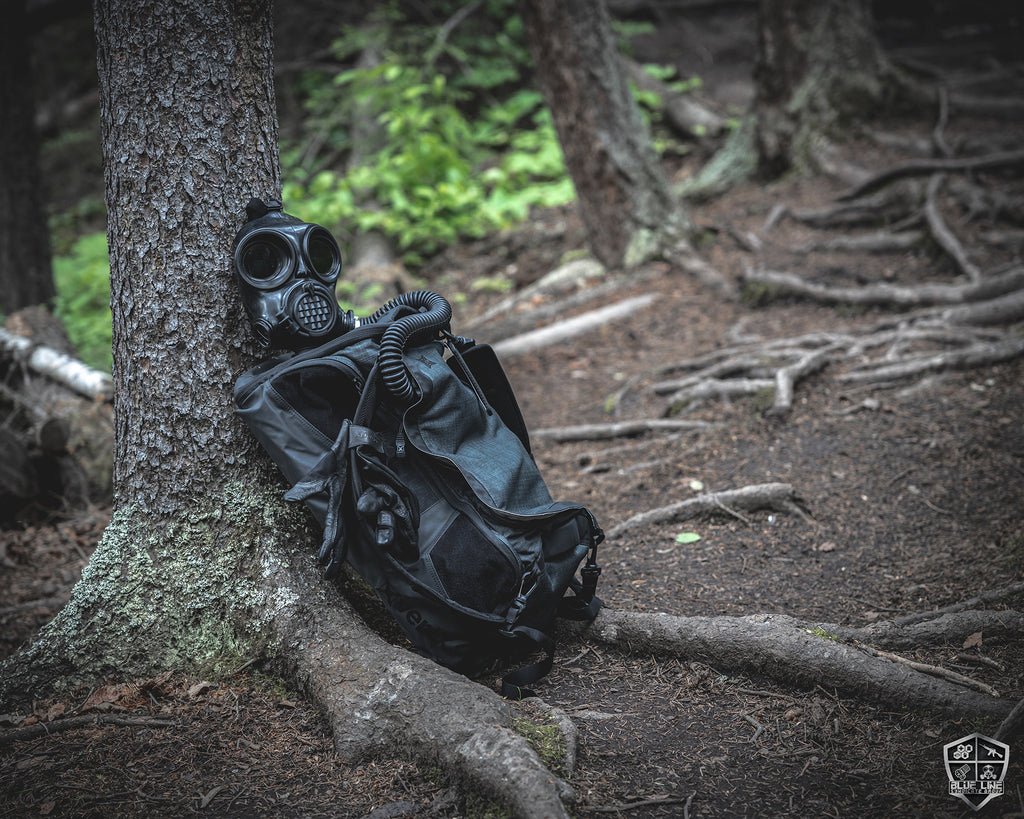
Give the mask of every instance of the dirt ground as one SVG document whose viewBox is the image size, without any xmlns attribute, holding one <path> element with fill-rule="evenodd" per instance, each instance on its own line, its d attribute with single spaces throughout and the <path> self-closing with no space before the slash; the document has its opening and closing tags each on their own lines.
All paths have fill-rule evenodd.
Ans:
<svg viewBox="0 0 1024 819">
<path fill-rule="evenodd" d="M 1024 358 L 872 389 L 842 383 L 831 365 L 798 385 L 792 411 L 771 418 L 755 397 L 703 403 L 680 416 L 717 425 L 695 432 L 559 444 L 537 438 L 534 450 L 554 496 L 587 502 L 607 529 L 639 512 L 707 492 L 773 481 L 792 484 L 807 515 L 762 511 L 720 515 L 633 530 L 603 547 L 600 595 L 611 608 L 693 615 L 783 613 L 821 622 L 860 625 L 955 603 L 1024 578 L 1024 426 Z M 956 817 L 974 814 L 949 794 L 942 746 L 993 724 L 901 712 L 819 688 L 804 691 L 690 662 L 615 652 L 588 643 L 584 634 L 562 643 L 553 673 L 538 687 L 541 698 L 567 712 L 579 728 L 579 755 L 568 779 L 578 794 L 577 817 Z M 316 710 L 255 663 L 141 680 L 113 680 L 53 701 L 33 703 L 32 714 L 0 715 L 0 816 L 443 817 L 495 815 L 485 803 L 459 797 L 439 773 L 396 758 L 346 763 L 337 758 Z M 853 332 L 900 319 L 896 310 L 839 308 L 788 298 L 757 306 L 723 297 L 668 262 L 650 265 L 610 295 L 589 301 L 583 310 L 647 292 L 658 297 L 636 315 L 549 349 L 509 359 L 506 366 L 531 430 L 609 421 L 609 398 L 622 390 L 615 420 L 661 418 L 668 406 L 647 388 L 666 365 L 724 347 L 740 336 L 768 340 L 811 332 Z M 773 206 L 822 207 L 844 190 L 844 184 L 819 176 L 746 187 L 690 211 L 708 235 L 699 252 L 723 275 L 736 282 L 746 268 L 785 270 L 832 283 L 959 281 L 949 259 L 929 242 L 898 253 L 796 252 L 806 242 L 852 231 L 815 231 L 790 219 L 764 230 Z M 0 650 L 4 656 L 19 647 L 59 608 L 102 532 L 108 512 L 98 509 L 1 533 L 6 550 L 0 575 Z M 504 269 L 521 282 L 536 280 L 585 247 L 581 227 L 570 208 L 537 214 L 523 230 L 447 251 L 429 270 L 440 293 L 460 292 L 454 330 L 504 297 L 471 288 L 471 284 Z M 914 652 L 913 659 L 958 670 L 992 686 L 1011 702 L 1024 698 L 1024 643 L 981 636 L 970 643 Z M 946 216 L 983 271 L 1020 262 L 1021 247 L 987 245 L 979 237 L 995 225 L 952 210 Z M 1005 793 L 983 809 L 982 816 L 1024 816 L 1024 767 L 1019 744 L 1013 746 Z M 845 156 L 875 170 L 907 158 L 864 134 L 843 148 Z M 954 116 L 947 126 L 951 142 L 1021 127 Z M 1019 173 L 996 171 L 983 180 L 1019 198 L 1023 188 Z M 926 138 L 932 122 L 884 122 L 889 132 Z M 36 724 L 38 736 L 6 742 L 5 733 Z M 1020 594 L 992 605 L 1020 609 Z"/>
</svg>

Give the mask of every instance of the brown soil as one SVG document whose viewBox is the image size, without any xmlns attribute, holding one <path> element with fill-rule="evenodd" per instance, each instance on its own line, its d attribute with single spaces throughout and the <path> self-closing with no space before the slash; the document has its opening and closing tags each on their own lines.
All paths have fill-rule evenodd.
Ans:
<svg viewBox="0 0 1024 819">
<path fill-rule="evenodd" d="M 706 615 L 781 612 L 813 620 L 856 625 L 947 605 L 1024 577 L 1024 426 L 1024 360 L 936 378 L 916 390 L 844 388 L 829 368 L 799 385 L 794 409 L 784 418 L 767 418 L 753 398 L 705 405 L 687 414 L 721 426 L 672 439 L 663 434 L 610 442 L 534 445 L 554 496 L 587 502 L 607 528 L 635 513 L 697 494 L 769 481 L 790 482 L 802 498 L 810 518 L 767 512 L 722 515 L 634 531 L 603 548 L 601 595 L 614 608 Z M 567 711 L 581 729 L 577 767 L 569 778 L 579 797 L 576 816 L 779 816 L 952 817 L 972 814 L 948 793 L 942 745 L 993 724 L 892 711 L 827 689 L 799 690 L 693 663 L 611 652 L 574 636 L 561 646 L 555 669 L 538 690 L 545 701 Z M 33 715 L 0 716 L 0 817 L 42 816 L 394 817 L 491 815 L 487 806 L 457 797 L 439 774 L 393 758 L 352 764 L 338 760 L 316 710 L 254 665 L 106 684 L 33 706 Z M 566 345 L 508 361 L 507 369 L 531 429 L 608 420 L 606 402 L 630 377 L 639 376 L 621 404 L 621 418 L 660 418 L 666 407 L 643 387 L 657 367 L 726 345 L 736 332 L 771 339 L 808 331 L 867 328 L 897 315 L 880 310 L 848 311 L 788 299 L 755 308 L 716 295 L 669 264 L 651 266 L 614 297 L 655 291 L 654 306 Z M 827 179 L 792 179 L 769 186 L 749 186 L 692 211 L 711 237 L 700 252 L 722 273 L 735 280 L 747 265 L 797 272 L 833 282 L 954 281 L 952 265 L 934 246 L 888 255 L 793 253 L 813 232 L 788 220 L 776 227 L 756 255 L 732 237 L 760 229 L 773 205 L 820 206 L 843 189 Z M 5 655 L 24 641 L 59 607 L 103 530 L 103 510 L 0 534 L 8 546 L 0 580 L 0 647 Z M 516 234 L 451 250 L 435 264 L 437 290 L 471 294 L 457 312 L 455 327 L 500 297 L 471 290 L 470 283 L 514 263 L 518 282 L 534 280 L 583 246 L 582 231 L 571 209 L 541 214 Z M 1024 644 L 982 636 L 971 645 L 915 652 L 914 659 L 960 670 L 995 687 L 1008 700 L 1024 698 Z M 1015 259 L 976 240 L 986 224 L 952 213 L 955 229 L 984 271 Z M 983 815 L 1024 814 L 1022 750 L 1014 745 L 1005 796 L 990 803 Z M 848 155 L 875 169 L 903 158 L 868 141 L 848 145 Z M 948 140 L 1008 127 L 953 120 Z M 4 742 L 4 732 L 34 723 L 48 730 L 35 738 Z M 997 172 L 986 180 L 1020 196 L 1021 178 Z M 888 123 L 908 135 L 925 136 L 930 123 Z M 680 532 L 697 533 L 698 542 L 676 543 Z M 67 728 L 78 715 L 96 718 L 90 724 Z M 1020 609 L 1024 601 L 1011 598 L 996 605 Z"/>
</svg>

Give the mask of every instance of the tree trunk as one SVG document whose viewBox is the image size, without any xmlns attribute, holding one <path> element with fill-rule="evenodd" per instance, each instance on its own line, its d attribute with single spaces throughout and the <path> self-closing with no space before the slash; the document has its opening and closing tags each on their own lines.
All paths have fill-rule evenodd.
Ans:
<svg viewBox="0 0 1024 819">
<path fill-rule="evenodd" d="M 52 273 L 48 229 L 43 201 L 38 161 L 38 140 L 34 125 L 35 112 L 30 44 L 24 0 L 13 0 L 0 27 L 0 146 L 0 311 L 10 314 L 27 306 L 50 303 L 55 295 Z"/>
<path fill-rule="evenodd" d="M 302 506 L 286 507 L 276 471 L 232 411 L 232 383 L 257 358 L 231 274 L 232 245 L 250 197 L 276 198 L 280 189 L 272 76 L 270 0 L 97 0 L 96 15 L 113 301 L 116 462 L 113 518 L 68 602 L 30 647 L 6 661 L 0 674 L 0 702 L 7 706 L 110 675 L 134 677 L 190 667 L 215 657 L 274 659 L 327 714 L 339 751 L 350 759 L 388 749 L 449 767 L 460 781 L 506 805 L 518 816 L 564 817 L 568 786 L 550 774 L 524 738 L 513 732 L 510 708 L 496 693 L 387 643 L 368 628 L 316 567 L 311 519 Z"/>
<path fill-rule="evenodd" d="M 540 85 L 552 114 L 567 166 L 577 191 L 579 207 L 593 254 L 608 267 L 633 266 L 669 247 L 692 228 L 689 219 L 673 197 L 648 134 L 623 76 L 604 0 L 518 0 Z"/>
<path fill-rule="evenodd" d="M 252 651 L 269 634 L 267 600 L 259 591 L 253 564 L 275 513 L 269 471 L 249 435 L 230 412 L 233 377 L 254 359 L 230 270 L 230 249 L 249 197 L 274 194 L 279 187 L 268 3 L 98 1 L 96 15 L 111 273 L 114 358 L 115 504 L 112 521 L 66 608 L 44 630 L 10 675 L 23 691 L 58 677 L 71 684 L 113 673 L 141 674 L 189 665 L 212 655 Z"/>
<path fill-rule="evenodd" d="M 844 126 L 854 121 L 872 117 L 891 95 L 890 80 L 894 74 L 874 34 L 870 5 L 867 0 L 759 0 L 758 57 L 755 69 L 756 140 L 759 172 L 773 178 L 791 169 L 817 169 L 823 140 L 839 136 Z"/>
</svg>

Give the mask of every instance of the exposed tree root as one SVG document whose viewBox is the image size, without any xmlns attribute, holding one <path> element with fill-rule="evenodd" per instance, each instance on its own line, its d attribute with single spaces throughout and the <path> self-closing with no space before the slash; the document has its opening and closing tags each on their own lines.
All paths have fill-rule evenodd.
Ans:
<svg viewBox="0 0 1024 819">
<path fill-rule="evenodd" d="M 1011 712 L 1004 720 L 994 734 L 994 738 L 1004 742 L 1008 742 L 1019 734 L 1024 728 L 1024 699 L 1021 699 Z"/>
<path fill-rule="evenodd" d="M 721 671 L 768 676 L 780 682 L 806 688 L 819 686 L 893 707 L 925 710 L 957 717 L 989 716 L 1002 720 L 1010 713 L 1013 704 L 868 652 L 835 639 L 827 625 L 808 624 L 783 615 L 759 615 L 744 617 L 679 617 L 670 615 L 612 611 L 604 608 L 587 631 L 592 638 L 612 646 L 707 663 Z"/>
<path fill-rule="evenodd" d="M 877 190 L 893 181 L 910 176 L 929 175 L 935 173 L 945 173 L 976 171 L 1015 166 L 1024 164 L 1024 150 L 1012 150 L 992 153 L 976 157 L 913 160 L 892 167 L 874 175 L 840 196 L 840 200 L 851 200 Z"/>
<path fill-rule="evenodd" d="M 900 309 L 979 302 L 1013 294 L 1024 287 L 1024 267 L 1016 267 L 1001 274 L 971 284 L 956 284 L 926 283 L 914 286 L 900 286 L 882 282 L 856 287 L 841 287 L 819 284 L 792 273 L 749 269 L 744 276 L 744 283 L 768 289 L 781 295 L 794 295 L 825 303 L 887 307 Z"/>
<path fill-rule="evenodd" d="M 863 196 L 851 201 L 842 201 L 825 208 L 807 209 L 792 208 L 784 204 L 775 205 L 761 229 L 766 233 L 786 217 L 815 228 L 838 228 L 881 223 L 890 224 L 904 217 L 920 200 L 920 183 L 915 180 L 907 180 L 900 184 L 893 185 L 870 196 Z"/>
<path fill-rule="evenodd" d="M 940 608 L 930 612 L 923 612 L 898 618 L 894 621 L 897 626 L 904 627 L 948 614 L 969 610 L 988 603 L 999 602 L 1013 595 L 1024 593 L 1024 582 L 1017 582 L 1001 588 L 983 592 L 965 601 Z"/>
<path fill-rule="evenodd" d="M 708 493 L 670 505 L 646 511 L 634 516 L 611 528 L 606 534 L 610 541 L 625 532 L 639 527 L 685 520 L 699 515 L 718 512 L 735 515 L 739 512 L 767 508 L 796 513 L 805 517 L 792 486 L 781 482 L 746 486 L 738 489 Z"/>
<path fill-rule="evenodd" d="M 945 180 L 945 175 L 940 173 L 931 177 L 926 190 L 926 199 L 924 207 L 924 214 L 932 236 L 936 242 L 951 256 L 960 271 L 975 283 L 982 281 L 982 273 L 968 258 L 967 254 L 962 245 L 945 223 L 940 213 L 937 201 L 938 194 Z"/>
<path fill-rule="evenodd" d="M 984 634 L 986 640 L 1017 637 L 1024 633 L 1024 614 L 1010 610 L 993 611 L 970 609 L 937 615 L 933 612 L 919 614 L 877 622 L 861 628 L 830 624 L 825 630 L 846 642 L 860 642 L 883 648 L 895 650 L 912 650 L 924 646 L 961 645 L 969 636 L 980 632 Z M 972 605 L 969 601 L 963 605 Z"/>
<path fill-rule="evenodd" d="M 274 619 L 282 657 L 311 700 L 324 710 L 332 726 L 338 752 L 344 757 L 357 759 L 398 748 L 427 765 L 441 764 L 462 784 L 501 803 L 519 817 L 569 817 L 563 803 L 573 800 L 572 789 L 548 770 L 527 741 L 513 730 L 511 706 L 490 690 L 425 659 L 388 644 L 367 627 L 343 597 L 321 579 L 309 555 L 295 553 L 286 566 L 267 573 L 266 582 L 274 587 L 276 598 L 289 601 Z"/>
<path fill-rule="evenodd" d="M 924 235 L 919 231 L 899 233 L 895 232 L 879 231 L 871 234 L 855 236 L 840 236 L 821 241 L 813 241 L 792 249 L 797 253 L 824 252 L 845 252 L 890 253 L 909 250 L 921 244 Z"/>
<path fill-rule="evenodd" d="M 836 367 L 839 382 L 889 386 L 931 373 L 979 368 L 1024 356 L 1024 339 L 1015 328 L 1024 318 L 1024 268 L 1015 267 L 997 276 L 965 285 L 932 284 L 905 288 L 882 283 L 860 288 L 840 288 L 813 283 L 792 274 L 769 271 L 748 272 L 746 281 L 759 287 L 803 295 L 827 302 L 920 308 L 895 322 L 889 321 L 864 330 L 841 333 L 810 333 L 797 337 L 767 340 L 745 339 L 700 357 L 676 362 L 654 373 L 631 379 L 614 398 L 613 405 L 616 409 L 626 393 L 639 387 L 646 380 L 655 379 L 644 387 L 657 395 L 666 395 L 665 415 L 674 415 L 696 408 L 704 402 L 743 396 L 759 396 L 759 405 L 770 415 L 785 415 L 792 407 L 794 391 L 800 381 L 828 366 Z"/>
<path fill-rule="evenodd" d="M 1024 320 L 1024 288 L 993 299 L 961 306 L 948 308 L 940 315 L 945 323 L 974 326 L 988 326 L 1011 323 Z"/>
<path fill-rule="evenodd" d="M 1013 359 L 1024 355 L 1024 338 L 1018 337 L 994 342 L 980 340 L 954 351 L 908 357 L 897 363 L 873 362 L 839 376 L 839 380 L 846 383 L 866 383 L 885 384 L 915 376 L 941 371 L 973 369 Z"/>
</svg>

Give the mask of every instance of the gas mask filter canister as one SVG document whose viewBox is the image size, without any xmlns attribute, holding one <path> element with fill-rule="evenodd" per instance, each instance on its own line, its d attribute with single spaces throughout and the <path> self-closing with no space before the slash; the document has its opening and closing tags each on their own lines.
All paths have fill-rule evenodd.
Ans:
<svg viewBox="0 0 1024 819">
<path fill-rule="evenodd" d="M 280 347 L 295 350 L 315 346 L 352 328 L 356 322 L 351 314 L 340 311 L 333 291 L 341 270 L 341 253 L 332 235 L 322 226 L 307 223 L 283 212 L 282 203 L 272 200 L 267 202 L 254 198 L 246 206 L 247 221 L 235 237 L 234 270 L 254 335 L 263 347 Z"/>
</svg>

